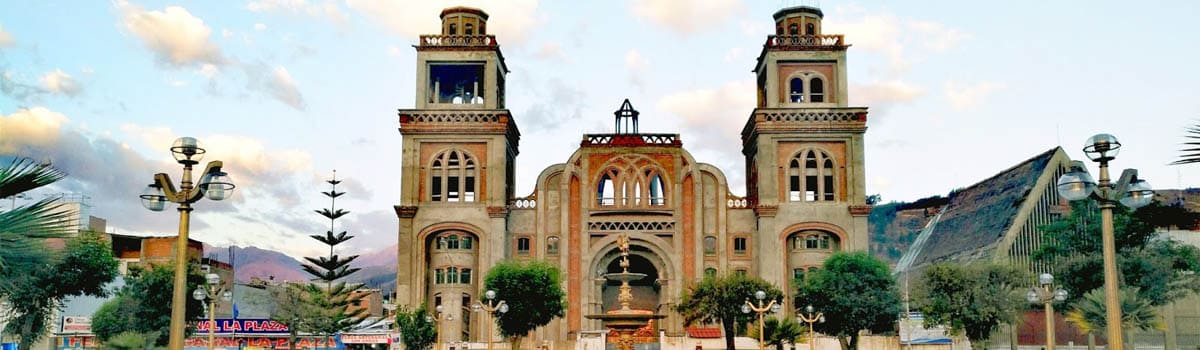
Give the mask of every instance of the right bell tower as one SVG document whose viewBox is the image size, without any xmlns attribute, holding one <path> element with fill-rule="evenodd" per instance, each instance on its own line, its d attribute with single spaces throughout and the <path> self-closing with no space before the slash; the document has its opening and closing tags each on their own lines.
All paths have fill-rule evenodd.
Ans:
<svg viewBox="0 0 1200 350">
<path fill-rule="evenodd" d="M 781 9 L 774 14 L 774 34 L 767 37 L 755 66 L 757 105 L 742 131 L 743 151 L 746 163 L 747 195 L 754 206 L 759 229 L 757 243 L 765 254 L 757 262 L 764 278 L 792 292 L 796 280 L 802 280 L 810 269 L 818 268 L 829 255 L 839 251 L 864 251 L 868 249 L 867 215 L 871 208 L 866 202 L 864 158 L 864 134 L 866 130 L 867 108 L 848 106 L 846 55 L 848 46 L 840 34 L 823 34 L 822 21 L 824 14 L 818 7 L 795 6 Z"/>
</svg>

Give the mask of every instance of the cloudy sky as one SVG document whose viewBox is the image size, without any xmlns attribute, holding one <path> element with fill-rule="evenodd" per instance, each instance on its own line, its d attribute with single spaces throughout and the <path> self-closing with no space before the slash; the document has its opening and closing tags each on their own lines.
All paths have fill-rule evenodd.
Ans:
<svg viewBox="0 0 1200 350">
<path fill-rule="evenodd" d="M 641 131 L 682 133 L 684 145 L 700 160 L 724 168 L 736 194 L 745 193 L 738 133 L 754 105 L 752 65 L 772 27 L 771 13 L 798 1 L 702 0 L 579 1 L 281 0 L 179 2 L 121 0 L 109 2 L 7 1 L 0 3 L 0 159 L 21 156 L 49 160 L 71 176 L 47 192 L 79 192 L 90 197 L 94 215 L 108 218 L 110 230 L 130 234 L 173 234 L 178 216 L 172 211 L 153 213 L 142 209 L 136 197 L 157 171 L 180 177 L 167 149 L 177 136 L 196 136 L 209 151 L 207 159 L 223 159 L 239 190 L 230 202 L 200 201 L 193 219 L 193 238 L 216 244 L 256 245 L 298 255 L 318 253 L 317 244 L 304 236 L 324 231 L 327 223 L 310 210 L 327 206 L 320 182 L 337 169 L 348 195 L 339 204 L 352 212 L 342 226 L 360 237 L 348 244 L 363 251 L 396 243 L 396 225 L 391 206 L 399 200 L 400 138 L 395 110 L 414 106 L 416 35 L 437 32 L 439 9 L 455 5 L 479 6 L 491 14 L 490 29 L 498 38 L 510 69 L 507 102 L 522 132 L 517 192 L 528 194 L 539 171 L 565 160 L 577 146 L 582 133 L 609 132 L 611 113 L 627 97 L 641 113 Z M 1097 132 L 1115 133 L 1125 145 L 1114 167 L 1135 167 L 1158 189 L 1200 185 L 1200 167 L 1167 166 L 1178 156 L 1186 125 L 1200 123 L 1200 21 L 1200 2 L 1089 2 L 825 1 L 824 32 L 845 34 L 849 44 L 850 104 L 870 106 L 867 157 L 868 192 L 881 194 L 885 200 L 911 200 L 967 186 L 1059 144 L 1077 159 L 1084 139 Z"/>
</svg>

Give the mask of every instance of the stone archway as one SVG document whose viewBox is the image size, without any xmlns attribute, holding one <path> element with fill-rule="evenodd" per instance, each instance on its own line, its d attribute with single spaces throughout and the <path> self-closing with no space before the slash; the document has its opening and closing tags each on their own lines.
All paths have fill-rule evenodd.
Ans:
<svg viewBox="0 0 1200 350">
<path fill-rule="evenodd" d="M 661 285 L 658 280 L 659 276 L 658 270 L 651 261 L 641 254 L 630 253 L 629 259 L 630 263 L 629 272 L 647 274 L 640 280 L 630 282 L 634 299 L 630 307 L 636 310 L 656 311 L 660 301 Z M 602 309 L 606 311 L 614 310 L 620 307 L 617 300 L 619 281 L 608 281 L 601 285 L 602 303 Z M 604 271 L 608 273 L 617 273 L 622 271 L 619 257 L 610 261 Z M 631 251 L 636 250 L 631 247 Z"/>
</svg>

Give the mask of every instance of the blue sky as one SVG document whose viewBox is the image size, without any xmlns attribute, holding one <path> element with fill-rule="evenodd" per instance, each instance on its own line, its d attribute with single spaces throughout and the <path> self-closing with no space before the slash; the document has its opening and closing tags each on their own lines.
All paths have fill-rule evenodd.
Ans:
<svg viewBox="0 0 1200 350">
<path fill-rule="evenodd" d="M 251 244 L 299 255 L 319 252 L 305 235 L 323 231 L 326 223 L 310 210 L 328 205 L 319 182 L 336 168 L 350 195 L 340 204 L 354 213 L 341 223 L 360 238 L 350 242 L 354 249 L 368 250 L 396 243 L 396 225 L 391 206 L 399 200 L 400 140 L 395 110 L 414 106 L 416 34 L 436 32 L 440 8 L 462 4 L 480 7 L 491 14 L 489 27 L 499 40 L 510 68 L 507 102 L 522 131 L 517 193 L 528 194 L 539 171 L 570 156 L 583 132 L 609 132 L 611 113 L 627 97 L 641 113 L 642 131 L 681 133 L 685 146 L 700 160 L 723 168 L 736 194 L 743 194 L 744 175 L 737 134 L 753 107 L 753 64 L 779 7 L 802 3 L 821 6 L 825 13 L 824 33 L 844 33 L 849 44 L 850 102 L 871 107 L 867 142 L 867 190 L 890 200 L 911 200 L 967 186 L 1059 144 L 1077 159 L 1084 139 L 1097 132 L 1114 133 L 1125 145 L 1114 167 L 1134 167 L 1158 189 L 1196 186 L 1200 169 L 1166 164 L 1178 157 L 1185 127 L 1200 121 L 1200 51 L 1200 6 L 1193 2 L 1105 2 L 824 1 L 656 0 L 630 1 L 488 1 L 280 0 L 176 2 L 122 0 L 110 2 L 0 2 L 0 157 L 23 156 L 51 160 L 72 175 L 49 192 L 80 192 L 91 196 L 94 215 L 107 218 L 111 229 L 128 234 L 172 234 L 177 218 L 173 212 L 152 213 L 141 209 L 135 198 L 156 171 L 180 177 L 166 149 L 176 136 L 196 136 L 210 151 L 208 159 L 223 159 L 239 189 L 233 201 L 198 203 L 192 237 L 216 244 Z"/>
</svg>

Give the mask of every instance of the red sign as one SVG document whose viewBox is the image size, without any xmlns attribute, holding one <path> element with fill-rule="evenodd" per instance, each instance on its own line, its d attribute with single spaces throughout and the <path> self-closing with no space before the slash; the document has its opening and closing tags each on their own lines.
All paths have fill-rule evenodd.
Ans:
<svg viewBox="0 0 1200 350">
<path fill-rule="evenodd" d="M 290 332 L 288 327 L 281 323 L 267 319 L 215 319 L 215 333 L 221 334 L 228 333 L 272 333 L 277 334 Z M 207 333 L 212 324 L 206 320 L 196 322 L 196 333 Z"/>
</svg>

